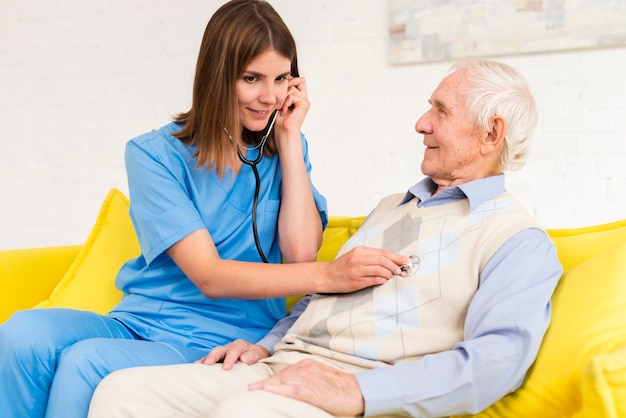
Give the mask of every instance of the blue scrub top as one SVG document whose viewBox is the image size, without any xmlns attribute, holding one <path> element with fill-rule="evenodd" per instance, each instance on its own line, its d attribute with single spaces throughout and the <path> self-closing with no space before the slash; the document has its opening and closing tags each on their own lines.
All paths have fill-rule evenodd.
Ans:
<svg viewBox="0 0 626 418">
<path fill-rule="evenodd" d="M 184 143 L 170 134 L 181 129 L 180 125 L 171 123 L 158 130 L 150 132 L 128 141 L 125 155 L 131 204 L 130 213 L 141 247 L 141 256 L 124 264 L 116 279 L 116 286 L 124 292 L 123 300 L 108 314 L 125 324 L 143 338 L 191 348 L 211 348 L 240 338 L 256 343 L 285 313 L 284 298 L 258 300 L 214 299 L 206 297 L 183 273 L 169 257 L 165 250 L 184 237 L 201 228 L 208 228 L 221 259 L 261 262 L 254 240 L 252 229 L 252 209 L 255 181 L 251 166 L 242 165 L 239 175 L 234 176 L 229 169 L 221 180 L 213 170 L 197 166 L 197 158 L 193 156 L 195 148 Z M 278 243 L 277 224 L 280 205 L 282 176 L 278 156 L 262 158 L 258 165 L 261 181 L 257 218 L 258 231 L 264 252 L 270 263 L 282 263 L 282 258 Z M 327 207 L 325 198 L 310 184 L 324 227 L 327 223 Z M 301 134 L 305 165 L 310 178 L 311 169 L 306 138 Z M 253 159 L 257 154 L 257 150 L 248 150 L 246 158 Z"/>
</svg>

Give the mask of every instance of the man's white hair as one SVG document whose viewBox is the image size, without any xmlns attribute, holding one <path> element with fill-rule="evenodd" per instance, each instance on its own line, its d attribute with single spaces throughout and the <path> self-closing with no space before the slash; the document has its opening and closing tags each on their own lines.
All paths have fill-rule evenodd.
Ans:
<svg viewBox="0 0 626 418">
<path fill-rule="evenodd" d="M 504 146 L 502 151 L 500 169 L 505 170 L 517 170 L 523 167 L 528 157 L 529 143 L 533 138 L 538 119 L 535 101 L 532 95 L 528 84 L 520 72 L 511 66 L 495 61 L 483 59 L 464 59 L 456 62 L 451 68 L 452 71 L 462 71 L 466 74 L 468 82 L 468 90 L 462 93 L 466 95 L 466 105 L 468 109 L 474 116 L 476 125 L 490 132 L 490 121 L 492 117 L 497 115 L 506 119 L 507 127 Z"/>
</svg>

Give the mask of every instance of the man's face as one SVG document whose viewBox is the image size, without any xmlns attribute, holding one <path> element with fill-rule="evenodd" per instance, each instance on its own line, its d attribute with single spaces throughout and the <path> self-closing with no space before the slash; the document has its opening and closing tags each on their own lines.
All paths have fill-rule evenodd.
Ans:
<svg viewBox="0 0 626 418">
<path fill-rule="evenodd" d="M 424 135 L 424 144 L 426 148 L 421 167 L 423 173 L 433 178 L 434 182 L 441 187 L 445 187 L 464 183 L 482 177 L 485 163 L 481 150 L 482 139 L 487 135 L 482 129 L 477 128 L 466 109 L 464 92 L 467 86 L 467 81 L 463 71 L 457 71 L 444 78 L 432 95 L 429 101 L 431 107 L 416 123 L 415 128 L 417 132 Z"/>
</svg>

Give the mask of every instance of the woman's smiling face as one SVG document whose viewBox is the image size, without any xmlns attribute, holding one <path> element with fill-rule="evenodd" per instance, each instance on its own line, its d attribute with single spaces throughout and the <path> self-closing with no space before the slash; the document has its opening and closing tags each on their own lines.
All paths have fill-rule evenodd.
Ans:
<svg viewBox="0 0 626 418">
<path fill-rule="evenodd" d="M 290 60 L 274 50 L 269 50 L 262 53 L 252 60 L 243 73 L 236 82 L 236 92 L 241 126 L 251 131 L 260 131 L 264 129 L 273 110 L 280 108 L 287 95 L 291 64 Z"/>
</svg>

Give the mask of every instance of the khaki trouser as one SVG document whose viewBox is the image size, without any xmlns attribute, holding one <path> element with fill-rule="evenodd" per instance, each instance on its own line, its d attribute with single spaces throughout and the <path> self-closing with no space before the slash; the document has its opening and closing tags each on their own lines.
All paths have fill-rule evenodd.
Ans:
<svg viewBox="0 0 626 418">
<path fill-rule="evenodd" d="M 304 402 L 259 390 L 251 391 L 247 389 L 248 384 L 261 380 L 272 375 L 276 371 L 310 356 L 305 354 L 283 352 L 272 357 L 270 362 L 251 365 L 236 364 L 230 371 L 224 371 L 221 364 L 211 366 L 196 364 L 133 368 L 118 371 L 106 377 L 97 388 L 91 402 L 88 418 L 157 417 L 202 417 L 221 418 L 252 417 L 258 418 L 281 417 L 314 418 L 331 418 L 332 416 L 323 410 Z M 353 372 L 363 369 L 343 364 L 342 369 Z M 327 364 L 337 366 L 331 362 L 323 361 Z"/>
</svg>

